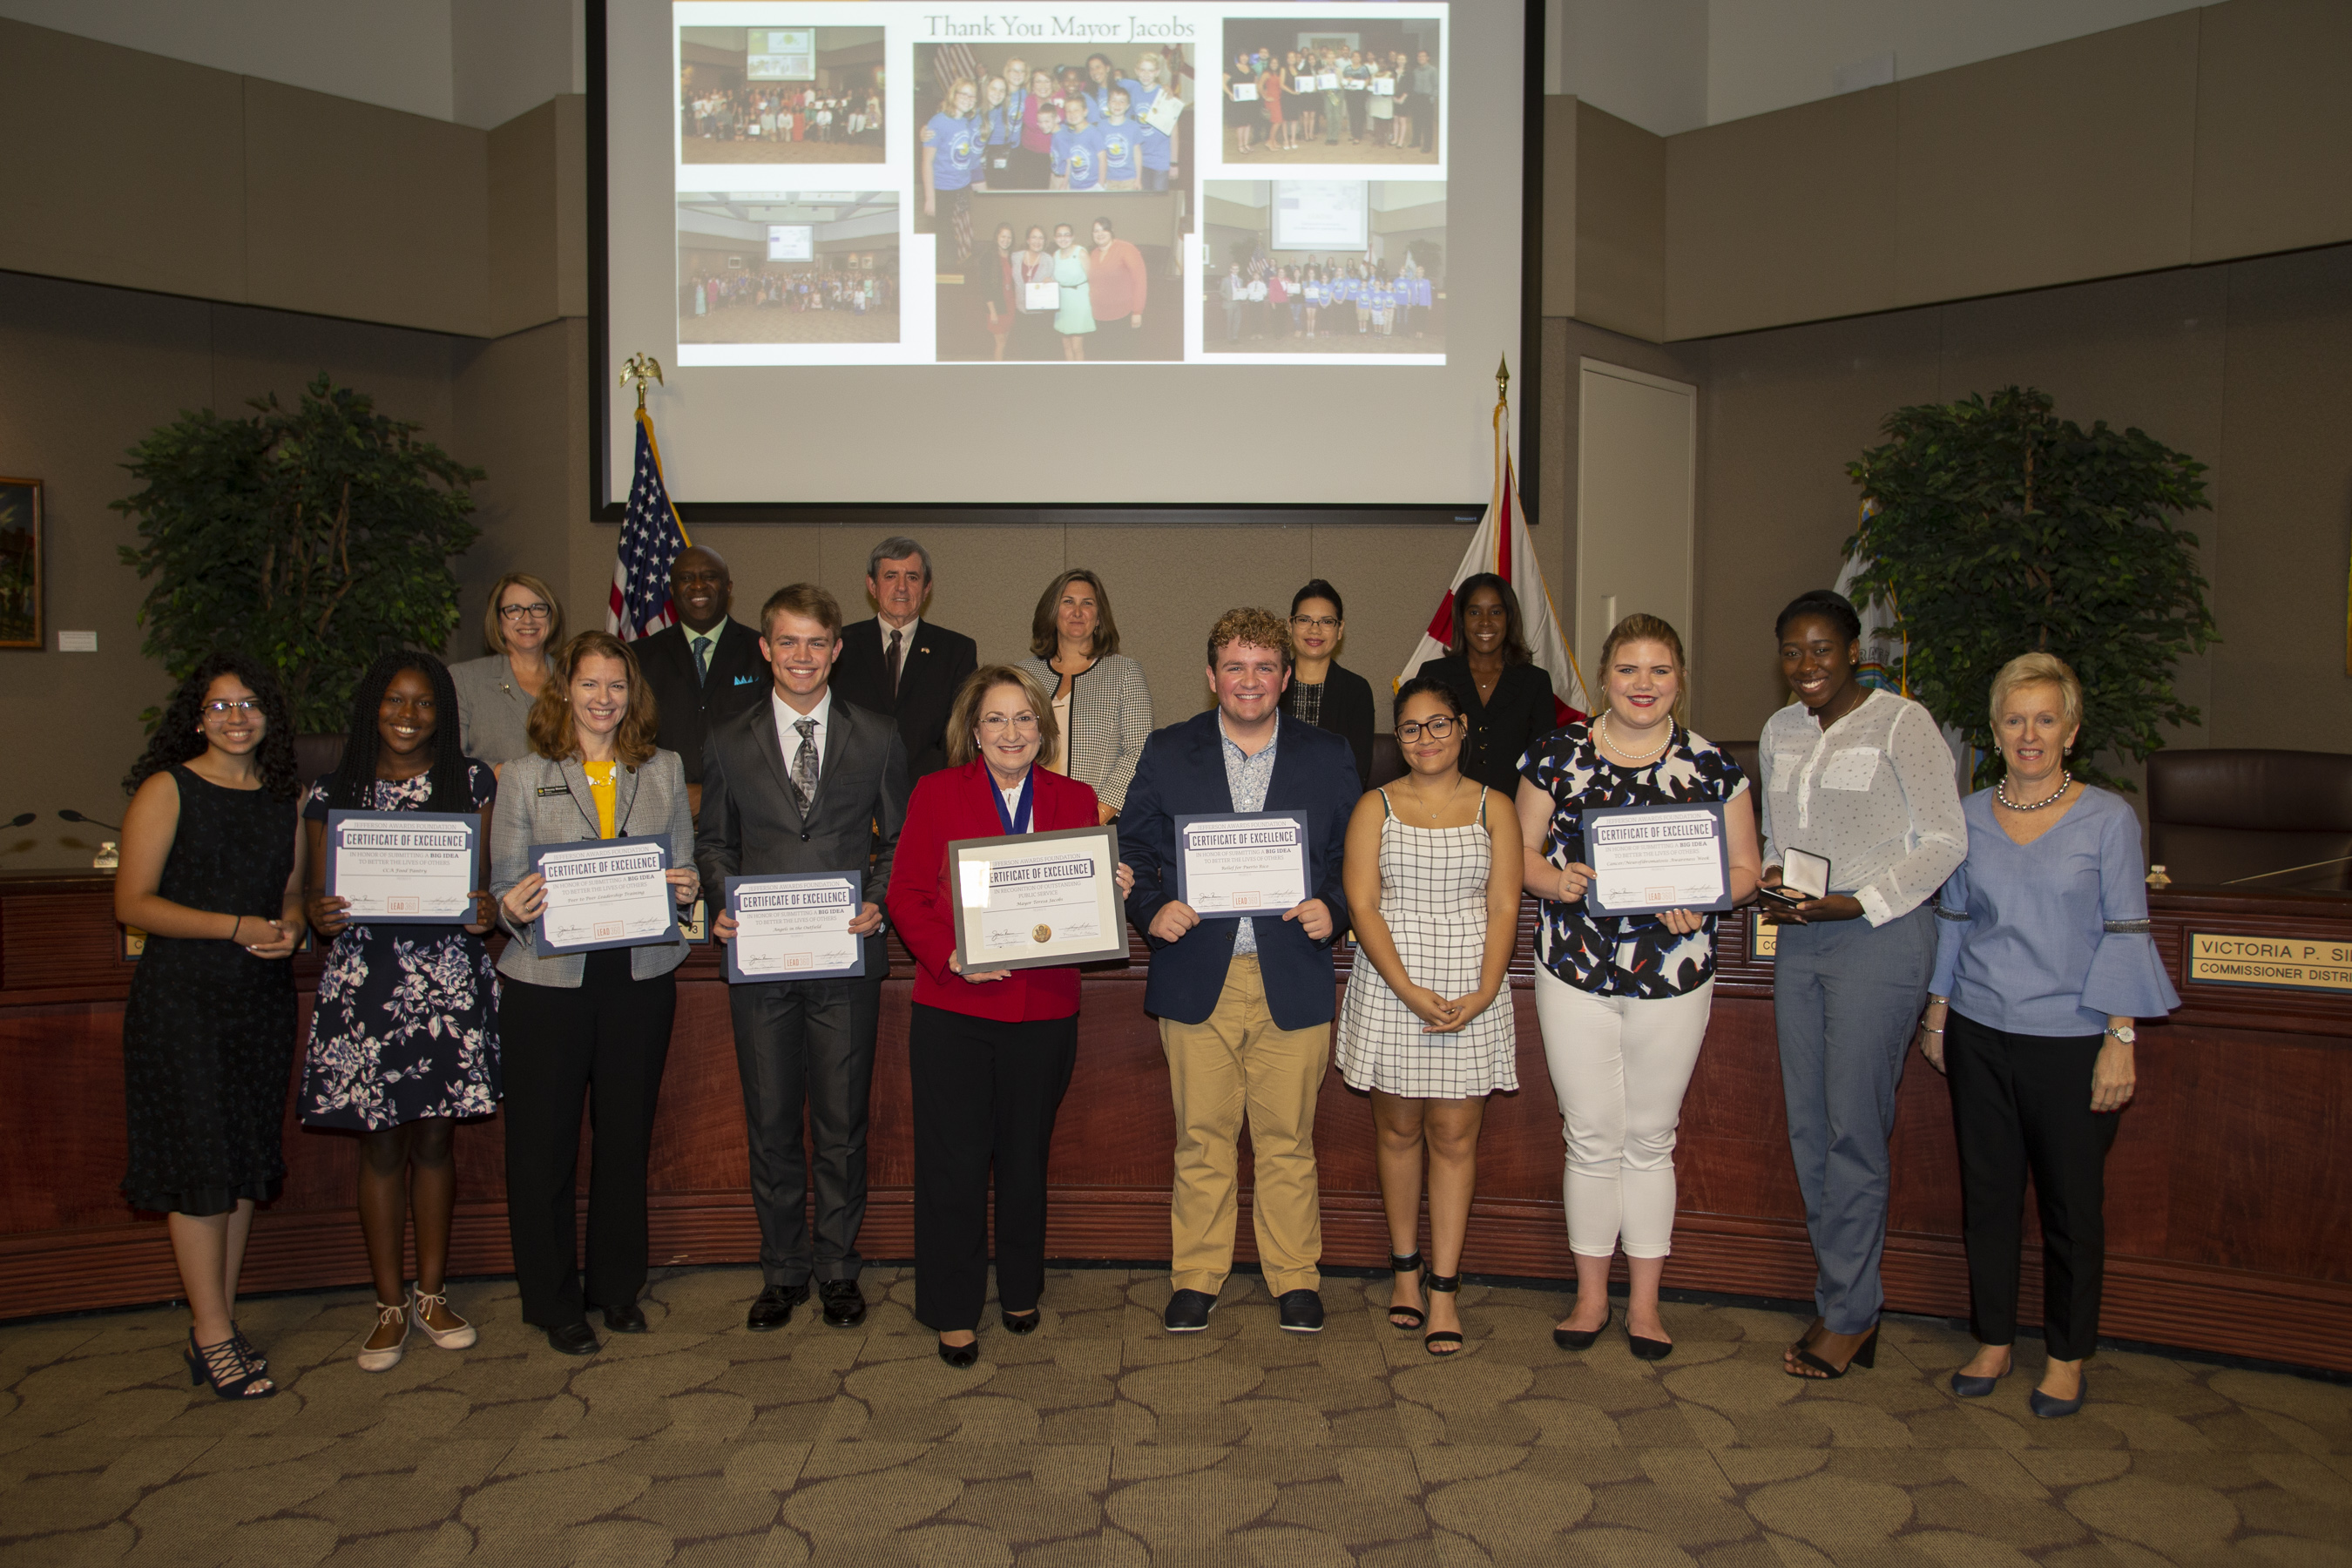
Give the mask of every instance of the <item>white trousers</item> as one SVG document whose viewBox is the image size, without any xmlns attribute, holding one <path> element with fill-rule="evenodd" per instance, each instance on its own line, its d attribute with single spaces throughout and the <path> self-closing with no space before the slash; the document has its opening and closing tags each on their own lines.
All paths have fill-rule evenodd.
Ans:
<svg viewBox="0 0 2352 1568">
<path fill-rule="evenodd" d="M 1700 1050 L 1711 1007 L 1713 980 L 1680 997 L 1651 999 L 1595 995 L 1567 984 L 1538 964 L 1535 975 L 1535 996 L 1549 1070 L 1559 1104 L 1567 1151 L 1563 1192 L 1571 1251 L 1584 1256 L 1609 1257 L 1621 1244 L 1627 1258 L 1668 1257 L 1677 1197 L 1673 1157 L 1682 1101 Z"/>
</svg>

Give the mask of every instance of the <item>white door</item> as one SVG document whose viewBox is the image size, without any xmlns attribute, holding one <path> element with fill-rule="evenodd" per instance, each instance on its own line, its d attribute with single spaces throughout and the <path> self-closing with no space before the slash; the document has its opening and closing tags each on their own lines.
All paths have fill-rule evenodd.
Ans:
<svg viewBox="0 0 2352 1568">
<path fill-rule="evenodd" d="M 1668 621 L 1683 637 L 1686 660 L 1696 664 L 1693 621 L 1696 387 L 1587 358 L 1580 361 L 1576 610 L 1573 650 L 1598 700 L 1601 675 L 1594 668 L 1601 641 L 1617 621 L 1628 615 L 1646 612 Z"/>
</svg>

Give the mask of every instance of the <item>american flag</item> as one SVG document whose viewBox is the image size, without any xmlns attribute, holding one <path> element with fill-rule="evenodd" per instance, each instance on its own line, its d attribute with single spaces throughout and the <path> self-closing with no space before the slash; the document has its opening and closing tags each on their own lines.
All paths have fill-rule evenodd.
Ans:
<svg viewBox="0 0 2352 1568">
<path fill-rule="evenodd" d="M 627 642 L 653 635 L 674 624 L 677 618 L 671 600 L 670 570 L 677 556 L 690 544 L 666 491 L 649 414 L 642 408 L 637 411 L 635 474 L 619 541 L 605 629 Z"/>
</svg>

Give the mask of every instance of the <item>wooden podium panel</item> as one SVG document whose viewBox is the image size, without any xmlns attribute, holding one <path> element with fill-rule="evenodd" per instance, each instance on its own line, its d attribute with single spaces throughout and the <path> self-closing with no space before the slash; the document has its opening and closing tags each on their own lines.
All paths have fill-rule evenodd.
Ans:
<svg viewBox="0 0 2352 1568">
<path fill-rule="evenodd" d="M 2352 900 L 2165 889 L 2152 898 L 2159 947 L 2185 1005 L 2141 1035 L 2138 1089 L 2108 1164 L 2108 1280 L 2101 1331 L 2115 1337 L 2352 1371 L 2352 992 L 2193 982 L 2186 970 L 2193 935 L 2352 945 Z M 116 1190 L 124 1163 L 119 1027 L 130 978 L 105 878 L 0 879 L 0 1318 L 169 1300 L 179 1292 L 161 1216 L 130 1211 Z M 1744 915 L 1723 921 L 1714 1016 L 1685 1106 L 1677 1155 L 1679 1213 L 1668 1286 L 1796 1299 L 1811 1297 L 1814 1272 L 1788 1148 L 1770 999 L 1771 963 L 1752 955 Z M 1048 1252 L 1059 1259 L 1164 1259 L 1173 1121 L 1155 1023 L 1141 1011 L 1147 958 L 1139 945 L 1127 965 L 1091 970 L 1083 985 L 1078 1060 L 1055 1136 Z M 703 948 L 680 973 L 680 1000 L 650 1169 L 656 1265 L 750 1262 L 759 1251 L 725 985 L 716 950 Z M 1560 1127 L 1533 1010 L 1530 905 L 1512 969 L 1520 1089 L 1489 1103 L 1465 1265 L 1471 1273 L 1568 1279 Z M 1900 1090 L 1885 1285 L 1894 1310 L 1958 1317 L 1968 1310 L 1956 1154 L 1944 1080 L 1913 1056 Z M 287 1190 L 256 1221 L 244 1280 L 253 1291 L 362 1283 L 368 1278 L 354 1204 L 356 1139 L 302 1128 L 289 1113 Z M 872 1102 L 869 1211 L 859 1247 L 869 1258 L 910 1258 L 912 1163 L 907 1055 L 912 972 L 902 955 L 886 986 Z M 1328 1265 L 1377 1268 L 1389 1250 L 1374 1171 L 1370 1107 L 1330 1073 L 1316 1121 Z M 453 1274 L 509 1272 L 503 1201 L 501 1120 L 460 1129 Z M 2029 1222 L 2023 1321 L 2039 1321 L 2040 1243 Z M 296 959 L 305 1023 L 318 961 Z M 1238 1252 L 1255 1260 L 1245 1190 Z"/>
</svg>

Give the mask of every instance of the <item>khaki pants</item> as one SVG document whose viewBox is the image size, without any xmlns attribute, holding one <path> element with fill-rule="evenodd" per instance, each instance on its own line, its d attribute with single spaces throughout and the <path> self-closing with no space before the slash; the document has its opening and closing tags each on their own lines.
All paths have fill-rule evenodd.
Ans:
<svg viewBox="0 0 2352 1568">
<path fill-rule="evenodd" d="M 1160 1020 L 1178 1130 L 1171 1209 L 1173 1287 L 1217 1294 L 1231 1268 L 1236 1224 L 1238 1139 L 1245 1113 L 1255 1158 L 1254 1232 L 1270 1293 L 1319 1288 L 1320 1226 L 1313 1134 L 1317 1103 L 1329 1058 L 1330 1025 L 1285 1031 L 1271 1019 L 1257 957 L 1235 955 L 1213 1014 L 1197 1026 Z"/>
</svg>

